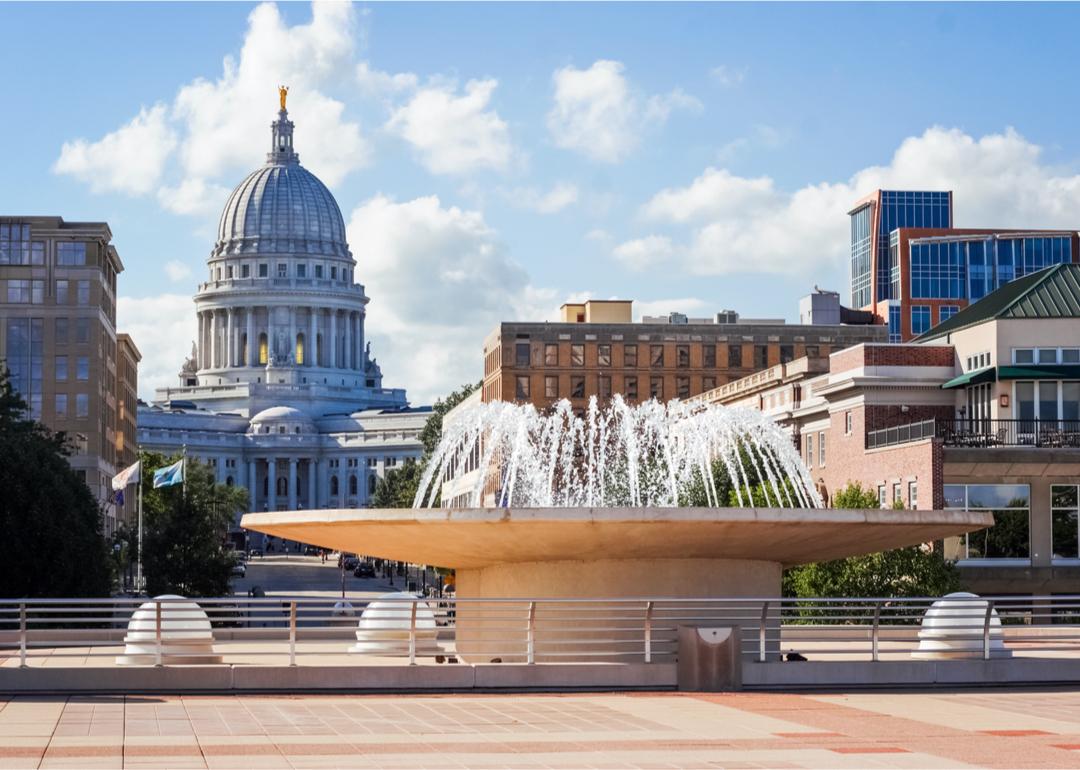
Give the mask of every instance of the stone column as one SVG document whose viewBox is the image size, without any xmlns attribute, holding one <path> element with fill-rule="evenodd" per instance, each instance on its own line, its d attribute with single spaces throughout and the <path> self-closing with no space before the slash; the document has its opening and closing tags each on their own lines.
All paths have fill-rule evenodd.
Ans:
<svg viewBox="0 0 1080 770">
<path fill-rule="evenodd" d="M 257 362 L 257 341 L 253 338 L 255 337 L 254 326 L 254 307 L 248 307 L 246 310 L 246 327 L 247 345 L 246 356 L 247 360 L 242 363 L 247 366 L 254 366 Z"/>
<path fill-rule="evenodd" d="M 215 310 L 211 310 L 209 319 L 210 335 L 210 368 L 216 368 L 217 364 L 218 348 L 218 343 L 217 314 Z"/>
<path fill-rule="evenodd" d="M 352 361 L 351 348 L 352 336 L 351 332 L 352 316 L 351 312 L 346 312 L 343 317 L 344 323 L 344 350 L 342 368 L 347 369 L 352 369 Z"/>
<path fill-rule="evenodd" d="M 293 362 L 295 365 L 296 343 L 297 332 L 296 325 L 296 314 L 295 307 L 289 307 L 289 328 L 288 347 L 289 353 L 293 358 Z"/>
<path fill-rule="evenodd" d="M 203 369 L 203 359 L 205 348 L 203 340 L 203 332 L 204 328 L 203 319 L 203 315 L 201 312 L 197 312 L 197 339 L 196 364 L 197 369 Z"/>
<path fill-rule="evenodd" d="M 224 352 L 225 356 L 224 365 L 227 368 L 233 366 L 235 352 L 234 343 L 234 312 L 232 308 L 226 309 L 226 340 L 224 346 Z"/>
<path fill-rule="evenodd" d="M 248 462 L 248 471 L 247 488 L 249 492 L 249 508 L 253 511 L 259 510 L 256 505 L 258 492 L 257 483 L 257 461 L 253 459 Z"/>
<path fill-rule="evenodd" d="M 318 461 L 314 458 L 308 459 L 308 491 L 307 504 L 309 509 L 314 509 L 318 507 L 317 494 L 317 475 Z"/>
<path fill-rule="evenodd" d="M 268 469 L 267 476 L 268 480 L 267 509 L 270 511 L 276 511 L 277 500 L 276 497 L 276 457 L 271 456 L 267 459 Z"/>
<path fill-rule="evenodd" d="M 288 497 L 288 504 L 289 510 L 296 510 L 298 498 L 297 489 L 297 472 L 298 460 L 294 457 L 289 458 Z"/>
<path fill-rule="evenodd" d="M 333 309 L 330 310 L 330 329 L 329 333 L 330 351 L 330 356 L 328 362 L 330 368 L 337 368 L 337 311 Z"/>
<path fill-rule="evenodd" d="M 268 305 L 266 308 L 267 316 L 266 332 L 267 336 L 268 354 L 268 360 L 272 358 L 274 353 L 274 307 Z"/>
<path fill-rule="evenodd" d="M 311 308 L 310 313 L 310 329 L 309 336 L 306 342 L 305 363 L 308 367 L 317 365 L 317 312 L 315 308 Z"/>
<path fill-rule="evenodd" d="M 362 310 L 357 312 L 357 331 L 356 350 L 357 361 L 356 368 L 363 373 L 366 363 L 365 356 L 364 322 L 365 318 L 365 314 Z"/>
</svg>

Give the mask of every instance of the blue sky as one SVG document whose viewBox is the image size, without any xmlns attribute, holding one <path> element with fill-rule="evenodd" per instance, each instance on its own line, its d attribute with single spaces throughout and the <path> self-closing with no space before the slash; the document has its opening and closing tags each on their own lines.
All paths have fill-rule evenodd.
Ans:
<svg viewBox="0 0 1080 770">
<path fill-rule="evenodd" d="M 359 278 L 372 298 L 367 329 L 389 385 L 406 387 L 419 403 L 481 375 L 481 340 L 499 319 L 549 319 L 567 297 L 630 297 L 646 312 L 738 310 L 746 316 L 794 316 L 797 299 L 815 284 L 846 291 L 847 207 L 876 186 L 955 190 L 959 226 L 1075 227 L 1080 209 L 1080 150 L 1073 68 L 1080 9 L 1073 5 L 569 4 L 392 4 L 312 5 L 198 4 L 1 4 L 4 121 L 0 125 L 5 155 L 0 211 L 109 221 L 122 259 L 120 322 L 145 352 L 141 392 L 170 383 L 194 336 L 191 297 L 213 242 L 218 212 L 229 190 L 262 161 L 276 107 L 276 83 L 287 82 L 300 159 L 331 186 L 346 218 Z"/>
</svg>

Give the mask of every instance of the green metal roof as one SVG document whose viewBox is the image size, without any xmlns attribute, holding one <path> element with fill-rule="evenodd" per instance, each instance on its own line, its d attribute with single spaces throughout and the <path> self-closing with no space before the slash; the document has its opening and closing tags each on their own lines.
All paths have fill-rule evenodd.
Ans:
<svg viewBox="0 0 1080 770">
<path fill-rule="evenodd" d="M 1052 266 L 1012 281 L 1006 284 L 915 339 L 918 342 L 925 342 L 992 319 L 1055 318 L 1080 318 L 1080 264 L 1070 263 Z"/>
<path fill-rule="evenodd" d="M 1070 364 L 1064 365 L 1023 365 L 1001 366 L 998 370 L 998 378 L 1002 380 L 1035 379 L 1080 379 L 1080 365 Z"/>
<path fill-rule="evenodd" d="M 941 386 L 942 389 L 949 389 L 968 385 L 972 385 L 996 381 L 997 377 L 997 371 L 996 367 L 991 366 L 978 370 L 974 370 L 958 376 L 948 381 Z"/>
</svg>

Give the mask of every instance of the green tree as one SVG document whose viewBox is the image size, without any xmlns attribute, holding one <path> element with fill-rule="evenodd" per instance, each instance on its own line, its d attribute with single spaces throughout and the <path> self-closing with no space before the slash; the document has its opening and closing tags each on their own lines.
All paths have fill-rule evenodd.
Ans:
<svg viewBox="0 0 1080 770">
<path fill-rule="evenodd" d="M 3 567 L 0 571 L 0 596 L 12 598 L 73 597 L 103 597 L 109 595 L 111 585 L 109 561 L 103 536 L 101 512 L 89 488 L 66 461 L 71 451 L 64 433 L 54 433 L 41 424 L 26 417 L 27 405 L 11 385 L 7 369 L 0 365 L 0 529 L 5 535 Z"/>
<path fill-rule="evenodd" d="M 179 456 L 167 458 L 157 453 L 143 452 L 141 456 L 142 466 L 144 533 L 143 561 L 147 592 L 152 595 L 172 593 L 190 597 L 226 595 L 229 591 L 230 572 L 235 558 L 226 544 L 226 537 L 236 514 L 247 509 L 248 497 L 244 488 L 216 483 L 211 467 L 189 458 L 185 464 L 186 483 L 153 489 L 153 471 L 177 461 Z"/>
<path fill-rule="evenodd" d="M 791 480 L 785 476 L 777 479 L 775 490 L 771 481 L 759 473 L 760 462 L 755 461 L 755 450 L 746 446 L 740 446 L 737 465 L 741 465 L 746 479 L 738 478 L 738 490 L 726 464 L 719 458 L 712 462 L 713 485 L 720 507 L 798 507 L 798 500 Z M 696 473 L 693 479 L 680 494 L 679 505 L 685 507 L 705 507 L 709 505 L 709 498 L 706 492 L 705 483 L 700 473 Z M 779 502 L 777 498 L 777 488 L 780 494 Z"/>
<path fill-rule="evenodd" d="M 959 589 L 959 573 L 954 564 L 944 559 L 939 549 L 933 550 L 919 545 L 888 551 L 799 566 L 786 570 L 783 579 L 784 595 L 796 597 L 901 597 L 940 596 Z M 837 492 L 832 501 L 835 508 L 879 508 L 879 500 L 875 491 L 855 482 Z"/>
<path fill-rule="evenodd" d="M 372 505 L 377 508 L 407 508 L 412 507 L 423 473 L 442 438 L 442 423 L 444 415 L 459 404 L 480 387 L 481 383 L 463 385 L 444 399 L 438 399 L 433 407 L 432 412 L 420 434 L 420 438 L 423 445 L 423 453 L 419 462 L 408 460 L 399 468 L 388 471 L 383 478 L 379 479 L 372 500 Z"/>
</svg>

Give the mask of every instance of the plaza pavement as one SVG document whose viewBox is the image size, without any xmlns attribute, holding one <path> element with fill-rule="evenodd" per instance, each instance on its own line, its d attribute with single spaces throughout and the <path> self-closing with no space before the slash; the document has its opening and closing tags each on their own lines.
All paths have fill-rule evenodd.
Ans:
<svg viewBox="0 0 1080 770">
<path fill-rule="evenodd" d="M 669 693 L 538 695 L 350 696 L 133 696 L 0 698 L 0 767 L 159 768 L 671 768 L 823 768 L 1080 767 L 1080 691 L 1010 689 L 923 693 L 785 694 L 748 693 L 704 695 Z"/>
</svg>

